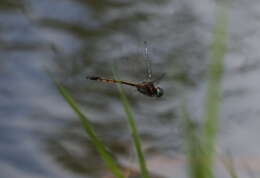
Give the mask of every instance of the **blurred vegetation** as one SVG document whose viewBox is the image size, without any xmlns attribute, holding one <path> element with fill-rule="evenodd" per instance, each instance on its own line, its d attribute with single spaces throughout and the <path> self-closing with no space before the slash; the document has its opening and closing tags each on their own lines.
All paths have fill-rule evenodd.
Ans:
<svg viewBox="0 0 260 178">
<path fill-rule="evenodd" d="M 116 178 L 124 178 L 123 174 L 120 169 L 118 163 L 116 162 L 108 151 L 106 147 L 96 135 L 87 117 L 81 112 L 79 108 L 64 87 L 58 83 L 55 79 L 53 79 L 56 86 L 61 95 L 63 96 L 65 100 L 70 106 L 75 113 L 76 113 L 80 120 L 87 134 L 92 142 L 95 146 L 101 157 L 105 162 L 107 166 L 113 173 Z"/>
<path fill-rule="evenodd" d="M 208 83 L 206 99 L 205 103 L 203 121 L 202 127 L 200 130 L 191 119 L 185 108 L 185 103 L 184 105 L 183 114 L 182 114 L 185 121 L 185 132 L 187 143 L 188 158 L 189 162 L 190 173 L 191 177 L 196 178 L 214 178 L 214 169 L 215 147 L 217 135 L 218 127 L 219 109 L 220 105 L 221 91 L 221 82 L 223 71 L 223 63 L 225 54 L 227 39 L 228 20 L 227 9 L 227 5 L 225 1 L 218 1 L 217 4 L 215 25 L 213 29 L 212 42 L 210 50 L 210 60 L 208 70 Z"/>
<path fill-rule="evenodd" d="M 141 174 L 143 178 L 149 178 L 149 174 L 147 169 L 143 151 L 142 150 L 140 138 L 138 133 L 136 124 L 133 116 L 133 112 L 131 111 L 129 103 L 127 98 L 122 87 L 118 84 L 118 89 L 120 94 L 120 98 L 122 102 L 127 118 L 129 128 L 131 133 L 133 144 L 135 148 L 139 164 Z M 116 74 L 114 70 L 114 76 L 117 78 Z"/>
</svg>

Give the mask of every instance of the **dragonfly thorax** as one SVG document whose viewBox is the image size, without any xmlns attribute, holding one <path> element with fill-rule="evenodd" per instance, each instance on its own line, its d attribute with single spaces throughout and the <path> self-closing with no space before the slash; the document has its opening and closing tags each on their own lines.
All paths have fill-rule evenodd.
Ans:
<svg viewBox="0 0 260 178">
<path fill-rule="evenodd" d="M 153 83 L 151 82 L 144 82 L 141 84 L 136 86 L 137 90 L 141 93 L 145 95 L 153 97 L 153 96 L 160 97 L 163 95 L 163 90 L 159 87 L 155 87 Z"/>
</svg>

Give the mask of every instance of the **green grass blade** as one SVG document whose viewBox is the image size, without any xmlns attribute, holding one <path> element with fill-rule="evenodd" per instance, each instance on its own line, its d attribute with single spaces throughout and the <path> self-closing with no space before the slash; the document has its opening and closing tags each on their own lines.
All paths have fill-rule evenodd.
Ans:
<svg viewBox="0 0 260 178">
<path fill-rule="evenodd" d="M 231 178 L 238 178 L 235 168 L 235 166 L 232 155 L 230 154 L 226 154 L 228 155 L 223 155 L 223 158 L 221 159 L 222 161 L 224 166 L 228 172 Z"/>
<path fill-rule="evenodd" d="M 186 146 L 190 175 L 191 177 L 196 178 L 213 178 L 214 160 L 215 147 L 218 121 L 221 89 L 221 82 L 223 66 L 225 52 L 226 48 L 227 32 L 227 24 L 228 26 L 227 17 L 227 6 L 226 1 L 217 1 L 216 18 L 213 34 L 213 38 L 211 46 L 210 57 L 210 61 L 208 77 L 208 83 L 204 114 L 203 117 L 202 134 L 199 130 L 190 119 L 188 112 L 186 110 L 186 105 L 184 104 L 181 111 L 182 117 L 184 121 L 184 133 L 186 142 Z"/>
<path fill-rule="evenodd" d="M 118 84 L 117 86 L 119 91 L 120 97 L 121 100 L 126 114 L 129 128 L 130 128 L 132 140 L 137 154 L 140 170 L 141 174 L 143 178 L 149 178 L 149 175 L 145 160 L 144 155 L 142 151 L 141 143 L 137 128 L 135 122 L 128 100 L 121 85 Z M 113 68 L 114 75 L 117 79 L 117 76 L 115 72 L 116 70 Z"/>
<path fill-rule="evenodd" d="M 122 101 L 124 108 L 125 114 L 126 112 L 128 124 L 131 131 L 132 140 L 136 150 L 139 163 L 141 173 L 143 178 L 149 178 L 148 170 L 147 169 L 145 160 L 144 155 L 142 151 L 141 144 L 137 129 L 132 113 L 130 109 L 130 107 L 127 99 L 124 93 L 123 88 L 119 85 L 118 87 L 120 95 L 120 97 Z"/>
<path fill-rule="evenodd" d="M 187 153 L 187 157 L 188 169 L 190 177 L 197 178 L 204 178 L 204 171 L 203 158 L 203 154 L 201 146 L 201 141 L 199 135 L 198 129 L 195 123 L 195 122 L 190 119 L 190 116 L 187 110 L 187 106 L 185 102 L 184 102 L 181 107 L 181 112 L 180 112 L 183 125 L 183 128 L 185 140 L 185 149 Z"/>
<path fill-rule="evenodd" d="M 204 116 L 203 137 L 203 149 L 205 153 L 205 158 L 204 156 L 205 161 L 204 165 L 205 173 L 205 177 L 210 178 L 214 177 L 213 174 L 213 160 L 214 150 L 216 139 L 217 127 L 218 123 L 220 99 L 221 86 L 221 82 L 223 66 L 225 52 L 226 48 L 227 32 L 228 18 L 227 11 L 227 4 L 225 0 L 217 2 L 216 17 L 216 21 L 213 33 L 213 39 L 211 49 L 210 63 L 209 67 L 208 80 L 208 85 L 206 103 Z"/>
<path fill-rule="evenodd" d="M 105 162 L 106 164 L 111 170 L 115 176 L 117 178 L 124 178 L 124 177 L 119 167 L 116 162 L 106 150 L 106 148 L 105 146 L 99 139 L 96 135 L 90 124 L 90 123 L 85 115 L 81 112 L 79 108 L 73 99 L 69 94 L 67 90 L 60 84 L 56 81 L 54 79 L 54 82 L 60 94 L 63 96 L 65 100 L 76 114 L 79 118 L 85 130 L 92 142 L 95 146 L 100 155 Z"/>
</svg>

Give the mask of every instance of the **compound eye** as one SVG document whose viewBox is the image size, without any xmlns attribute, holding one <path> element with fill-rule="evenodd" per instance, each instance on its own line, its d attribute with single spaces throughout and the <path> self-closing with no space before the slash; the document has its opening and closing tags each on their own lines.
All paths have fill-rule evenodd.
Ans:
<svg viewBox="0 0 260 178">
<path fill-rule="evenodd" d="M 163 96 L 163 92 L 164 93 L 162 88 L 159 88 L 159 86 L 156 90 L 156 96 L 159 97 Z"/>
</svg>

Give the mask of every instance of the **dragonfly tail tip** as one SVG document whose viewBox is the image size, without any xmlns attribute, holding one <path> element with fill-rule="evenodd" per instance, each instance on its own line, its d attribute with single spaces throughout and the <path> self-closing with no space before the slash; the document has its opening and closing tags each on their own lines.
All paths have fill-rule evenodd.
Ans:
<svg viewBox="0 0 260 178">
<path fill-rule="evenodd" d="M 86 77 L 87 79 L 92 80 L 96 80 L 100 77 L 87 76 Z"/>
</svg>

